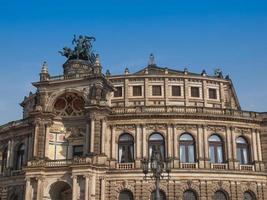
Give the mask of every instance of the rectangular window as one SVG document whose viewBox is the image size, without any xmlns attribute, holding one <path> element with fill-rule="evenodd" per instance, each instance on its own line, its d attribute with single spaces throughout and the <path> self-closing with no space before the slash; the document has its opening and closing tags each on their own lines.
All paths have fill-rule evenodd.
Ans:
<svg viewBox="0 0 267 200">
<path fill-rule="evenodd" d="M 179 86 L 172 86 L 172 96 L 181 96 L 181 87 Z"/>
<path fill-rule="evenodd" d="M 122 97 L 122 87 L 115 87 L 114 96 L 115 97 Z"/>
<path fill-rule="evenodd" d="M 215 89 L 209 88 L 209 99 L 217 99 L 217 90 Z"/>
<path fill-rule="evenodd" d="M 142 96 L 142 86 L 133 86 L 133 96 Z"/>
<path fill-rule="evenodd" d="M 198 87 L 191 87 L 191 97 L 200 97 L 200 88 Z"/>
<path fill-rule="evenodd" d="M 74 146 L 73 147 L 73 157 L 76 156 L 82 156 L 83 154 L 83 145 L 76 145 Z"/>
<path fill-rule="evenodd" d="M 152 95 L 155 96 L 161 96 L 162 95 L 161 86 L 155 85 L 153 86 L 152 87 Z"/>
</svg>

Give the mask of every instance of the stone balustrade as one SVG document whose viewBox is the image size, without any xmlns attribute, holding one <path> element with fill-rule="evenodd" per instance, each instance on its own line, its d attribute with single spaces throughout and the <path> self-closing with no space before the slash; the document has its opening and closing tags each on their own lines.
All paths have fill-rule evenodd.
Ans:
<svg viewBox="0 0 267 200">
<path fill-rule="evenodd" d="M 228 169 L 228 165 L 225 163 L 211 163 L 211 169 L 220 170 L 227 170 Z"/>
</svg>

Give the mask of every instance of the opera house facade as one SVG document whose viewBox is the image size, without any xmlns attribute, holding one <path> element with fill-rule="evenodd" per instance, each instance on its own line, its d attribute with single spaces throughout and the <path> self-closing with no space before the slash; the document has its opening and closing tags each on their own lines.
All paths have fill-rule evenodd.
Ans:
<svg viewBox="0 0 267 200">
<path fill-rule="evenodd" d="M 66 50 L 62 53 L 69 59 L 63 64 L 64 74 L 52 77 L 45 62 L 42 67 L 39 80 L 33 83 L 37 90 L 25 97 L 21 105 L 23 109 L 23 119 L 0 126 L 0 200 L 19 200 L 50 200 L 70 199 L 77 200 L 145 200 L 154 199 L 156 186 L 154 178 L 145 179 L 142 164 L 144 159 L 150 159 L 154 151 L 158 150 L 161 161 L 169 160 L 171 169 L 168 177 L 160 180 L 160 199 L 179 200 L 267 200 L 267 175 L 266 171 L 267 151 L 267 113 L 252 112 L 242 110 L 231 79 L 220 72 L 210 76 L 204 71 L 198 74 L 190 72 L 186 69 L 180 71 L 170 68 L 157 66 L 151 54 L 148 66 L 139 71 L 131 73 L 127 68 L 123 75 L 113 75 L 108 71 L 104 76 L 99 57 L 87 54 L 71 53 Z M 91 50 L 88 41 L 79 41 L 82 37 L 77 40 L 77 50 Z"/>
</svg>

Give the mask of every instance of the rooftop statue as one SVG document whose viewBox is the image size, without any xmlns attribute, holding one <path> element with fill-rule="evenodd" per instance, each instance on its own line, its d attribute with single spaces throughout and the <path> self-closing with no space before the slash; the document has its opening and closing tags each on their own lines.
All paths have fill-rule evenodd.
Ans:
<svg viewBox="0 0 267 200">
<path fill-rule="evenodd" d="M 92 42 L 96 40 L 95 39 L 94 37 L 84 36 L 81 35 L 77 38 L 75 34 L 72 43 L 75 46 L 73 50 L 72 49 L 68 47 L 64 47 L 62 51 L 59 51 L 60 54 L 68 58 L 68 60 L 78 59 L 85 60 L 89 61 L 90 63 L 94 63 L 96 58 L 96 55 L 93 53 L 92 48 Z"/>
</svg>

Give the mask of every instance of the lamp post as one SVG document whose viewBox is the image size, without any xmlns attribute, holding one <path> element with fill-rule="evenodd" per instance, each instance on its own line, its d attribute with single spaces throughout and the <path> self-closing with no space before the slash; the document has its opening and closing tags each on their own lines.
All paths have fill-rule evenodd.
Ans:
<svg viewBox="0 0 267 200">
<path fill-rule="evenodd" d="M 171 158 L 168 158 L 164 161 L 161 157 L 161 155 L 159 151 L 158 150 L 154 150 L 153 152 L 152 150 L 152 155 L 150 159 L 150 160 L 146 158 L 143 159 L 142 162 L 143 173 L 145 174 L 145 179 L 147 179 L 148 172 L 149 173 L 153 174 L 149 177 L 152 179 L 155 179 L 156 193 L 155 200 L 160 200 L 160 180 L 166 177 L 165 175 L 164 177 L 164 173 L 168 173 L 167 178 L 168 180 L 170 178 L 169 174 L 171 171 Z"/>
</svg>

